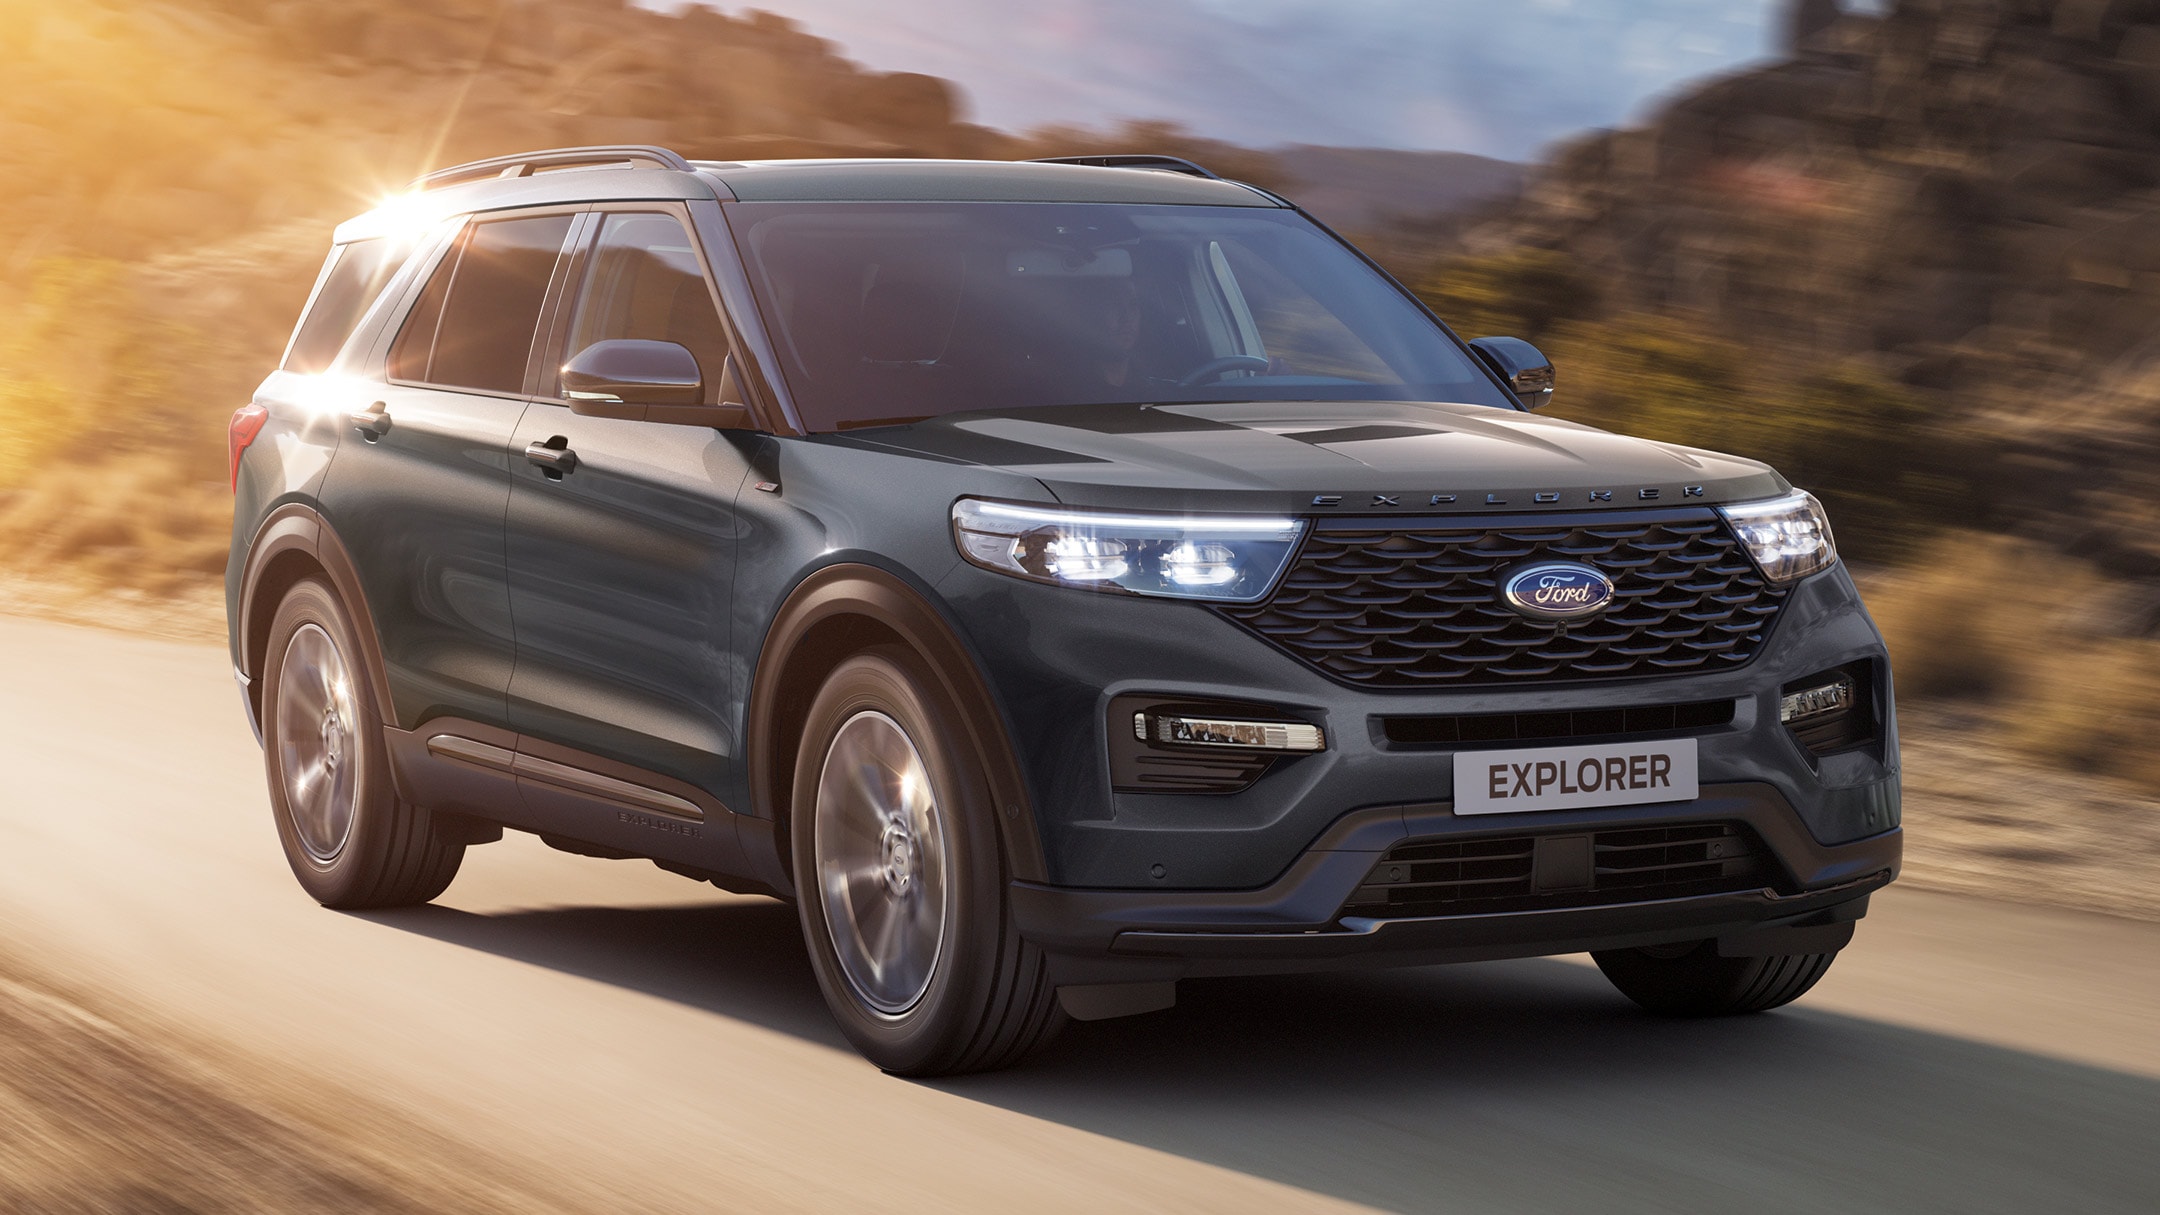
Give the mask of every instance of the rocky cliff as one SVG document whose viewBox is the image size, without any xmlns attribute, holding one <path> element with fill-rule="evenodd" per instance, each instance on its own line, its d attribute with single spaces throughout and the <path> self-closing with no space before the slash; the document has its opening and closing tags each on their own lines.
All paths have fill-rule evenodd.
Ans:
<svg viewBox="0 0 2160 1215">
<path fill-rule="evenodd" d="M 1522 204 L 1469 237 L 1475 252 L 1553 250 L 1603 296 L 1603 310 L 1685 317 L 1772 365 L 1796 368 L 1855 359 L 1917 392 L 1935 413 L 1940 438 L 1974 441 L 1971 471 L 1995 523 L 2079 544 L 2122 572 L 2160 576 L 2151 497 L 2160 490 L 2160 76 L 2160 0 L 1901 0 L 1882 17 L 1838 12 L 1819 1 L 1798 5 L 1789 26 L 1795 43 L 1788 60 L 1713 82 L 1669 103 L 1643 127 L 1593 134 L 1564 147 L 1532 177 Z"/>
</svg>

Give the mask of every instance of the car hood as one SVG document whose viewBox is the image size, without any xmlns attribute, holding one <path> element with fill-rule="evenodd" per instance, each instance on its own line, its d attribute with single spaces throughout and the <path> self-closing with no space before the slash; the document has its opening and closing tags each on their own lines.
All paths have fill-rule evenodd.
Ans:
<svg viewBox="0 0 2160 1215">
<path fill-rule="evenodd" d="M 948 461 L 988 466 L 1037 479 L 1062 503 L 1134 509 L 1260 509 L 1360 513 L 1448 513 L 1712 504 L 1773 496 L 1789 488 L 1778 474 L 1760 462 L 1612 433 L 1550 417 L 1475 405 L 1397 402 L 1236 402 L 1174 405 L 1060 406 L 948 415 L 916 424 L 854 433 L 850 441 Z"/>
</svg>

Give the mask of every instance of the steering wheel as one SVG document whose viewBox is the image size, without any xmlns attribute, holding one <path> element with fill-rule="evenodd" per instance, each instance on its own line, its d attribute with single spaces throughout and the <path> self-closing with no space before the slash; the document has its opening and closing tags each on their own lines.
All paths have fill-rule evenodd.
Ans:
<svg viewBox="0 0 2160 1215">
<path fill-rule="evenodd" d="M 1251 355 L 1240 354 L 1213 358 L 1176 381 L 1180 387 L 1192 387 L 1214 380 L 1231 371 L 1265 372 L 1271 367 L 1271 361 L 1267 358 Z"/>
</svg>

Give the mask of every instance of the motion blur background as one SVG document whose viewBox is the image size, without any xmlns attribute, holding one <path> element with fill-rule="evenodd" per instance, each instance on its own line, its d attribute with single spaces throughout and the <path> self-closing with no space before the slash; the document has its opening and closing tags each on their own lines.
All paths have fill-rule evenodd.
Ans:
<svg viewBox="0 0 2160 1215">
<path fill-rule="evenodd" d="M 1892 645 L 1906 708 L 1910 795 L 1918 882 L 1997 891 L 2006 866 L 2057 874 L 2029 896 L 2160 918 L 2160 748 L 2160 459 L 2160 0 L 1912 0 L 1846 11 L 1834 0 L 1535 0 L 1518 6 L 1406 0 L 1080 0 L 1054 5 L 796 0 L 786 14 L 605 0 L 0 0 L 0 505 L 0 604 L 192 636 L 222 636 L 217 586 L 230 530 L 221 423 L 275 361 L 336 223 L 438 165 L 522 148 L 647 141 L 706 158 L 869 155 L 1003 157 L 1106 151 L 1170 151 L 1292 195 L 1373 251 L 1465 335 L 1517 334 L 1543 346 L 1561 369 L 1555 413 L 1602 426 L 1761 457 L 1823 497 Z M 2039 795 L 2065 810 L 2042 818 L 2015 811 Z"/>
</svg>

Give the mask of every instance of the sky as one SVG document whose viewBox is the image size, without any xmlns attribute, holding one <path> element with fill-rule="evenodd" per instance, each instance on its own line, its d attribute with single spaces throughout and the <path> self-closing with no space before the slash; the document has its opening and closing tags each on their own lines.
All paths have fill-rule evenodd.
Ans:
<svg viewBox="0 0 2160 1215">
<path fill-rule="evenodd" d="M 1055 122 L 1104 127 L 1124 118 L 1166 118 L 1203 135 L 1261 147 L 1295 143 L 1465 151 L 1524 161 L 1554 140 L 1587 128 L 1622 124 L 1680 83 L 1739 67 L 1770 54 L 1787 0 L 755 0 L 713 0 L 724 11 L 761 7 L 795 19 L 857 61 L 879 70 L 924 72 L 955 80 L 965 89 L 970 120 L 1013 131 Z M 677 7 L 682 0 L 640 0 L 656 7 Z"/>
</svg>

